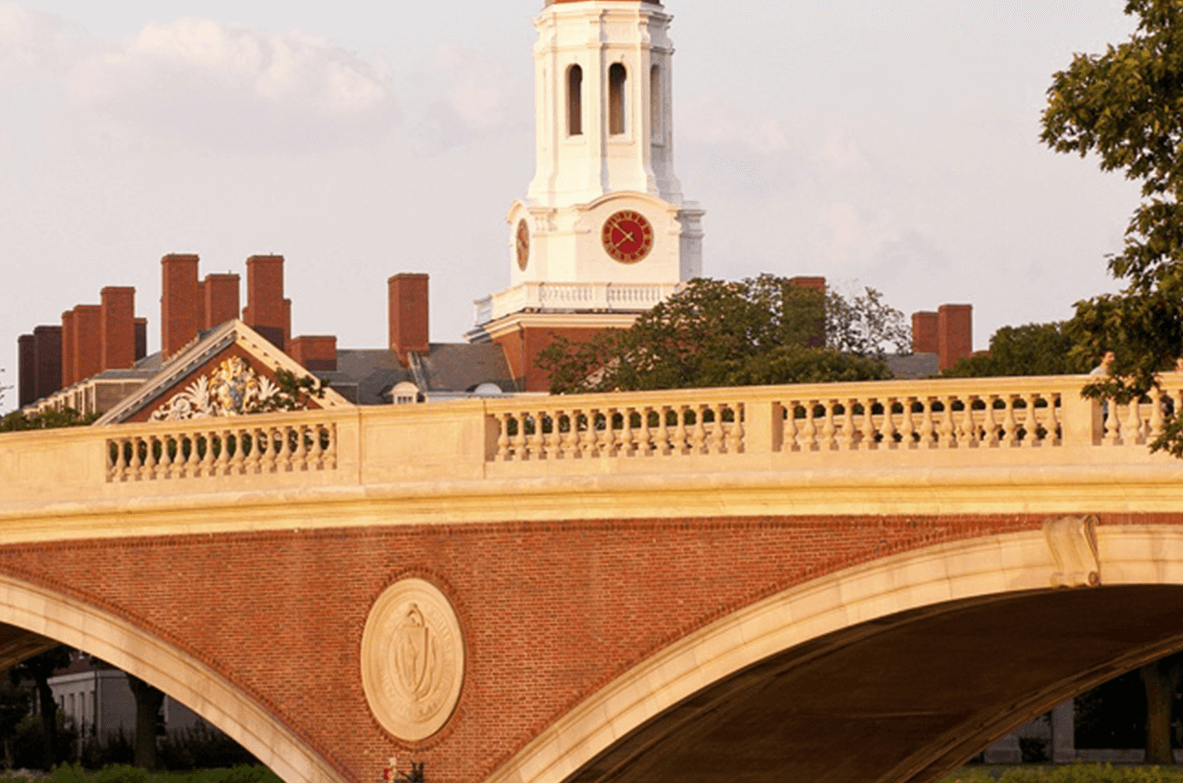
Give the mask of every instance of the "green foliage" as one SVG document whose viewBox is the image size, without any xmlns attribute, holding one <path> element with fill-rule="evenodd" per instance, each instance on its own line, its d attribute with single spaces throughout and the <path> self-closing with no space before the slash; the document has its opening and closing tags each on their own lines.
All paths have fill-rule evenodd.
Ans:
<svg viewBox="0 0 1183 783">
<path fill-rule="evenodd" d="M 289 371 L 281 368 L 276 371 L 274 381 L 278 389 L 277 393 L 254 405 L 245 413 L 263 413 L 281 411 L 307 410 L 313 399 L 323 399 L 325 392 L 329 386 L 329 381 L 307 375 L 300 377 Z"/>
<path fill-rule="evenodd" d="M 79 764 L 59 766 L 46 776 L 39 778 L 40 783 L 282 783 L 279 777 L 262 765 L 243 765 L 230 768 L 200 770 L 189 772 L 151 772 L 126 765 L 109 766 L 97 772 L 88 772 Z M 28 777 L 0 774 L 0 783 L 28 783 Z"/>
<path fill-rule="evenodd" d="M 942 779 L 942 783 L 1183 783 L 1183 770 L 1151 766 L 1074 763 L 1052 767 L 964 768 Z"/>
<path fill-rule="evenodd" d="M 1068 324 L 1061 322 L 1038 324 L 1034 323 L 1016 327 L 1008 326 L 1000 328 L 991 336 L 989 354 L 978 354 L 962 359 L 953 367 L 942 374 L 947 377 L 983 377 L 1075 374 L 1088 372 L 1095 362 L 1073 350 L 1075 343 Z"/>
<path fill-rule="evenodd" d="M 1128 224 L 1122 252 L 1109 258 L 1109 272 L 1126 284 L 1121 293 L 1079 302 L 1073 328 L 1076 358 L 1096 359 L 1109 349 L 1118 355 L 1111 376 L 1089 385 L 1087 395 L 1127 401 L 1140 397 L 1157 384 L 1156 373 L 1173 366 L 1175 358 L 1183 352 L 1183 159 L 1179 154 L 1183 134 L 1183 5 L 1174 0 L 1127 0 L 1125 12 L 1138 18 L 1137 31 L 1129 40 L 1098 55 L 1076 54 L 1069 68 L 1054 75 L 1043 120 L 1042 141 L 1059 152 L 1097 155 L 1103 171 L 1124 171 L 1127 178 L 1141 183 L 1141 200 Z M 1183 457 L 1183 411 L 1174 411 L 1170 434 L 1152 443 L 1152 450 L 1164 449 Z"/>
<path fill-rule="evenodd" d="M 15 411 L 0 419 L 0 432 L 49 429 L 91 425 L 100 415 L 95 413 L 84 415 L 72 408 L 61 409 L 50 409 L 37 414 L 27 415 L 21 411 Z"/>
<path fill-rule="evenodd" d="M 886 346 L 909 342 L 902 315 L 883 304 L 880 295 L 872 289 L 851 301 L 813 289 L 791 285 L 787 279 L 767 274 L 737 282 L 697 279 L 645 314 L 626 330 L 607 330 L 580 344 L 559 337 L 539 356 L 539 366 L 550 374 L 552 393 L 588 391 L 641 390 L 878 379 L 891 377 L 882 356 Z"/>
</svg>

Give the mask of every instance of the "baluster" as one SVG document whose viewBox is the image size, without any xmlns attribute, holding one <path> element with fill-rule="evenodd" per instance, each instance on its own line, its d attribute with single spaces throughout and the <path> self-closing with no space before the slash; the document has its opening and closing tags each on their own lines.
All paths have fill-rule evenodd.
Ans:
<svg viewBox="0 0 1183 783">
<path fill-rule="evenodd" d="M 520 412 L 516 412 L 511 415 L 511 420 L 516 423 L 516 433 L 513 437 L 512 442 L 512 455 L 513 461 L 520 462 L 525 460 L 527 456 L 527 432 L 528 418 L 526 413 Z"/>
<path fill-rule="evenodd" d="M 818 400 L 806 400 L 803 405 L 805 413 L 804 425 L 801 429 L 799 440 L 802 451 L 810 452 L 821 450 L 821 445 L 817 439 L 818 431 L 816 420 L 817 408 L 821 406 Z"/>
<path fill-rule="evenodd" d="M 230 458 L 228 467 L 230 475 L 242 475 L 244 472 L 244 436 L 245 430 L 240 427 L 236 427 L 228 432 L 228 436 L 227 441 L 233 443 L 233 453 Z"/>
<path fill-rule="evenodd" d="M 723 452 L 725 437 L 722 413 L 723 406 L 717 403 L 705 406 L 703 416 L 705 420 L 705 413 L 710 412 L 712 416 L 711 428 L 705 434 L 705 451 L 712 455 L 717 455 Z"/>
<path fill-rule="evenodd" d="M 594 409 L 585 414 L 578 408 L 574 413 L 575 421 L 579 424 L 578 437 L 578 456 L 588 458 L 594 456 L 595 437 L 594 424 Z"/>
<path fill-rule="evenodd" d="M 849 451 L 855 449 L 855 431 L 853 419 L 853 414 L 854 400 L 848 398 L 840 403 L 843 409 L 841 423 L 841 427 L 837 435 L 839 449 L 843 451 Z"/>
<path fill-rule="evenodd" d="M 197 444 L 201 449 L 200 458 L 195 467 L 197 472 L 195 475 L 206 477 L 210 476 L 214 460 L 213 447 L 211 433 L 204 430 L 194 434 L 197 436 Z"/>
<path fill-rule="evenodd" d="M 1046 428 L 1048 432 L 1048 438 L 1052 446 L 1058 446 L 1062 445 L 1061 431 L 1062 419 L 1061 397 L 1058 393 L 1048 399 Z"/>
<path fill-rule="evenodd" d="M 915 434 L 915 428 L 913 416 L 913 407 L 916 401 L 916 398 L 909 396 L 901 398 L 902 404 L 902 418 L 900 430 L 902 447 L 908 449 L 914 449 L 918 447 L 918 443 Z"/>
<path fill-rule="evenodd" d="M 497 415 L 497 419 L 499 428 L 499 434 L 497 442 L 498 448 L 496 456 L 496 461 L 506 461 L 510 458 L 509 449 L 510 440 L 508 436 L 510 415 L 506 412 L 502 412 Z"/>
<path fill-rule="evenodd" d="M 1024 428 L 1027 432 L 1023 442 L 1023 446 L 1032 448 L 1041 445 L 1042 440 L 1039 436 L 1039 427 L 1036 404 L 1040 397 L 1038 394 L 1033 393 L 1026 396 L 1027 412 L 1024 422 Z"/>
<path fill-rule="evenodd" d="M 834 409 L 836 406 L 836 401 L 832 400 L 822 401 L 823 415 L 823 424 L 819 446 L 820 450 L 825 451 L 835 450 L 837 446 L 835 436 L 838 430 L 834 420 Z"/>
<path fill-rule="evenodd" d="M 657 410 L 658 412 L 658 426 L 657 441 L 655 453 L 659 455 L 667 455 L 671 453 L 670 436 L 668 426 L 668 413 L 671 412 L 669 406 L 659 406 Z"/>
<path fill-rule="evenodd" d="M 1127 444 L 1140 444 L 1145 442 L 1140 402 L 1136 397 L 1130 401 L 1128 408 L 1126 426 L 1123 427 L 1124 441 Z"/>
<path fill-rule="evenodd" d="M 327 425 L 324 431 L 325 441 L 323 462 L 325 469 L 335 470 L 337 466 L 337 442 L 335 425 Z"/>
<path fill-rule="evenodd" d="M 1008 394 L 1005 401 L 1003 424 L 1004 431 L 1002 439 L 1003 446 L 1012 447 L 1018 445 L 1017 432 L 1017 424 L 1014 413 L 1014 408 L 1015 396 Z"/>
<path fill-rule="evenodd" d="M 571 423 L 570 418 L 561 408 L 554 412 L 554 417 L 552 425 L 552 447 L 551 452 L 556 459 L 564 459 L 570 456 L 569 450 L 570 446 L 569 439 Z M 565 433 L 562 428 L 565 421 L 568 428 Z"/>
<path fill-rule="evenodd" d="M 124 439 L 109 439 L 108 454 L 109 463 L 108 470 L 108 476 L 110 481 L 121 481 L 125 480 Z"/>
<path fill-rule="evenodd" d="M 227 474 L 227 469 L 229 458 L 225 430 L 221 431 L 212 431 L 210 439 L 210 447 L 213 451 L 216 445 L 217 454 L 214 460 L 212 475 L 223 476 Z"/>
<path fill-rule="evenodd" d="M 651 406 L 642 406 L 638 409 L 640 416 L 640 424 L 639 447 L 636 453 L 640 456 L 649 456 L 652 452 L 653 447 L 652 440 L 652 432 L 650 426 L 650 415 L 653 409 Z"/>
<path fill-rule="evenodd" d="M 984 401 L 985 405 L 983 420 L 983 436 L 987 446 L 991 448 L 996 448 L 999 443 L 999 430 L 1000 426 L 995 417 L 995 402 L 999 399 L 997 395 L 987 395 Z"/>
<path fill-rule="evenodd" d="M 142 470 L 143 462 L 141 454 L 141 449 L 143 442 L 141 438 L 137 437 L 133 437 L 129 439 L 131 453 L 130 454 L 128 472 L 129 479 L 139 481 L 142 477 Z"/>
<path fill-rule="evenodd" d="M 894 408 L 897 398 L 887 397 L 882 400 L 881 424 L 879 430 L 881 437 L 876 447 L 892 451 L 898 447 L 895 436 L 897 431 L 894 420 Z"/>
<path fill-rule="evenodd" d="M 1104 414 L 1104 432 L 1103 443 L 1108 446 L 1116 446 L 1122 444 L 1122 437 L 1118 406 L 1114 400 L 1104 400 L 1102 403 Z"/>
<path fill-rule="evenodd" d="M 621 408 L 622 422 L 622 426 L 619 455 L 625 457 L 630 457 L 636 454 L 637 445 L 635 432 L 632 423 L 632 418 L 637 409 L 630 407 Z"/>
<path fill-rule="evenodd" d="M 307 429 L 306 425 L 296 425 L 291 428 L 289 438 L 289 442 L 293 444 L 292 469 L 295 472 L 305 472 L 307 469 L 307 446 L 306 433 Z"/>
<path fill-rule="evenodd" d="M 280 447 L 277 456 L 277 460 L 281 472 L 292 472 L 294 468 L 294 458 L 293 431 L 291 427 L 286 426 L 282 426 L 278 428 L 280 435 Z"/>
<path fill-rule="evenodd" d="M 938 424 L 938 448 L 953 448 L 956 444 L 956 427 L 954 405 L 956 397 L 946 395 L 940 399 L 942 410 L 940 420 Z"/>
<path fill-rule="evenodd" d="M 743 422 L 743 416 L 745 409 L 743 402 L 729 406 L 733 416 L 733 421 L 727 433 L 726 442 L 726 449 L 728 453 L 733 454 L 742 453 L 745 440 L 745 430 Z"/>
<path fill-rule="evenodd" d="M 687 453 L 687 433 L 685 419 L 686 418 L 687 406 L 682 405 L 677 407 L 675 414 L 676 427 L 673 436 L 673 441 L 670 453 L 679 455 Z"/>
<path fill-rule="evenodd" d="M 971 448 L 976 446 L 976 432 L 973 409 L 974 403 L 977 398 L 973 395 L 966 395 L 960 400 L 962 408 L 958 416 L 956 411 L 951 411 L 954 426 L 952 444 L 959 448 Z"/>
<path fill-rule="evenodd" d="M 695 454 L 705 453 L 706 436 L 704 419 L 706 407 L 702 405 L 695 405 L 686 409 L 694 412 L 695 423 L 690 433 L 689 442 L 688 453 Z"/>
<path fill-rule="evenodd" d="M 874 420 L 873 410 L 876 403 L 876 398 L 867 397 L 862 403 L 863 407 L 862 422 L 858 432 L 858 449 L 862 451 L 874 450 L 878 448 L 876 437 L 878 433 Z"/>
<path fill-rule="evenodd" d="M 1164 422 L 1164 406 L 1167 398 L 1166 394 L 1163 390 L 1156 388 L 1152 388 L 1150 392 L 1151 402 L 1151 407 L 1149 423 L 1149 432 L 1147 436 L 1147 440 L 1155 440 L 1162 434 Z"/>
<path fill-rule="evenodd" d="M 618 409 L 608 408 L 600 415 L 604 426 L 599 431 L 599 435 L 597 439 L 599 446 L 599 455 L 610 459 L 617 455 L 619 446 L 615 424 L 615 419 Z"/>
<path fill-rule="evenodd" d="M 796 414 L 798 404 L 795 400 L 791 400 L 781 406 L 784 412 L 783 433 L 783 440 L 781 446 L 781 450 L 787 452 L 796 452 L 801 450 L 798 440 L 799 430 L 797 425 Z"/>
<path fill-rule="evenodd" d="M 169 449 L 171 437 L 167 434 L 158 436 L 157 441 L 160 445 L 160 454 L 156 461 L 156 464 L 152 478 L 162 480 L 167 478 L 171 475 L 172 456 Z"/>
<path fill-rule="evenodd" d="M 311 426 L 311 444 L 308 457 L 308 463 L 310 468 L 318 471 L 323 469 L 323 455 L 322 436 L 323 426 L 319 424 L 315 424 Z"/>
<path fill-rule="evenodd" d="M 919 433 L 921 445 L 926 448 L 934 448 L 938 445 L 934 437 L 935 431 L 935 426 L 933 416 L 933 408 L 935 398 L 927 397 L 920 401 L 923 407 L 922 421 Z"/>
</svg>

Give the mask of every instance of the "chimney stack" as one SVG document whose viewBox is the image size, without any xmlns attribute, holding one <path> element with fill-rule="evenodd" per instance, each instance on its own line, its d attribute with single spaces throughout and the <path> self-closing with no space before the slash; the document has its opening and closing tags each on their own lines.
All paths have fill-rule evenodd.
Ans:
<svg viewBox="0 0 1183 783">
<path fill-rule="evenodd" d="M 814 335 L 807 340 L 807 346 L 820 348 L 826 345 L 826 329 L 824 305 L 824 297 L 826 289 L 826 278 L 822 276 L 799 276 L 789 279 L 788 283 L 792 287 L 818 291 L 822 298 L 822 310 Z"/>
<path fill-rule="evenodd" d="M 74 377 L 74 326 L 73 321 L 74 317 L 73 310 L 62 312 L 61 319 L 61 353 L 60 360 L 61 388 L 66 388 L 74 384 L 78 379 Z"/>
<path fill-rule="evenodd" d="M 135 291 L 134 287 L 104 287 L 101 291 L 101 369 L 122 369 L 129 368 L 135 363 L 135 326 L 134 303 Z"/>
<path fill-rule="evenodd" d="M 248 303 L 243 312 L 243 321 L 282 351 L 286 341 L 290 337 L 290 300 L 284 300 L 283 255 L 257 255 L 247 258 L 247 273 Z"/>
<path fill-rule="evenodd" d="M 148 322 L 146 318 L 135 318 L 134 322 L 135 336 L 135 359 L 137 362 L 147 356 L 147 330 Z"/>
<path fill-rule="evenodd" d="M 161 262 L 163 275 L 161 307 L 161 356 L 166 360 L 194 339 L 202 327 L 202 305 L 199 295 L 198 270 L 199 258 L 195 254 L 170 254 L 163 257 Z"/>
<path fill-rule="evenodd" d="M 58 326 L 37 326 L 33 333 L 36 362 L 34 377 L 34 400 L 50 396 L 62 388 L 62 328 Z"/>
<path fill-rule="evenodd" d="M 429 351 L 429 277 L 425 274 L 401 273 L 388 278 L 388 301 L 389 345 L 395 352 L 400 362 L 407 365 L 409 352 L 425 353 Z"/>
<path fill-rule="evenodd" d="M 313 336 L 303 335 L 290 340 L 288 354 L 291 358 L 311 372 L 329 372 L 337 370 L 336 336 Z"/>
<path fill-rule="evenodd" d="M 236 274 L 224 273 L 226 274 L 210 274 L 205 277 L 202 287 L 204 298 L 203 312 L 204 318 L 203 328 L 210 329 L 220 325 L 226 321 L 238 318 L 240 310 L 240 277 Z"/>
<path fill-rule="evenodd" d="M 912 347 L 913 353 L 940 353 L 940 340 L 939 317 L 938 312 L 924 311 L 912 313 Z"/>
<path fill-rule="evenodd" d="M 942 371 L 954 367 L 960 359 L 968 357 L 972 354 L 972 304 L 947 304 L 939 307 L 938 319 L 939 337 L 939 366 Z"/>
<path fill-rule="evenodd" d="M 76 382 L 88 379 L 102 371 L 102 306 L 96 305 L 78 304 L 73 311 L 73 376 Z"/>
<path fill-rule="evenodd" d="M 19 363 L 18 398 L 18 407 L 22 408 L 36 400 L 36 373 L 37 363 L 35 337 L 31 333 L 18 337 L 18 359 Z"/>
</svg>

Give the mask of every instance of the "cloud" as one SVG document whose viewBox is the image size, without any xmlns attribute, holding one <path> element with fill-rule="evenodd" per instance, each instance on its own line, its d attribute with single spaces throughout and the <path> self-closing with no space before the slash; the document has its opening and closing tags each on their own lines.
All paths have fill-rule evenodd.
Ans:
<svg viewBox="0 0 1183 783">
<path fill-rule="evenodd" d="M 512 112 L 509 105 L 523 103 L 517 100 L 502 67 L 477 53 L 452 46 L 442 46 L 436 51 L 430 73 L 423 76 L 431 82 L 430 93 L 440 97 L 428 104 L 416 134 L 427 152 L 438 153 L 454 147 L 465 146 L 478 136 L 506 127 L 520 120 L 516 108 Z"/>
<path fill-rule="evenodd" d="M 196 145 L 235 149 L 302 149 L 372 142 L 386 135 L 396 123 L 398 114 L 388 76 L 372 64 L 322 38 L 299 32 L 267 34 L 197 18 L 184 18 L 168 24 L 150 24 L 121 45 L 86 58 L 72 71 L 69 86 L 74 98 L 115 121 L 156 133 L 180 138 Z"/>
<path fill-rule="evenodd" d="M 86 50 L 88 45 L 79 28 L 54 15 L 24 9 L 14 4 L 0 4 L 0 83 L 26 78 L 32 74 L 60 74 L 69 69 Z"/>
</svg>

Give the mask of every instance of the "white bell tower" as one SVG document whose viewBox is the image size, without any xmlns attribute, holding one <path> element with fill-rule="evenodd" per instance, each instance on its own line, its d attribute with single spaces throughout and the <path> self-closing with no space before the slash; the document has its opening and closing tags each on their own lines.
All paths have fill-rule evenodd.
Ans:
<svg viewBox="0 0 1183 783">
<path fill-rule="evenodd" d="M 469 339 L 491 339 L 526 328 L 525 315 L 552 314 L 546 321 L 553 332 L 578 321 L 584 331 L 594 328 L 591 313 L 600 327 L 624 326 L 674 292 L 680 284 L 701 274 L 703 210 L 684 200 L 673 166 L 672 79 L 673 45 L 668 35 L 672 18 L 658 0 L 549 0 L 535 24 L 540 36 L 535 46 L 536 171 L 525 198 L 515 202 L 508 213 L 510 288 L 477 302 L 477 326 Z"/>
</svg>

